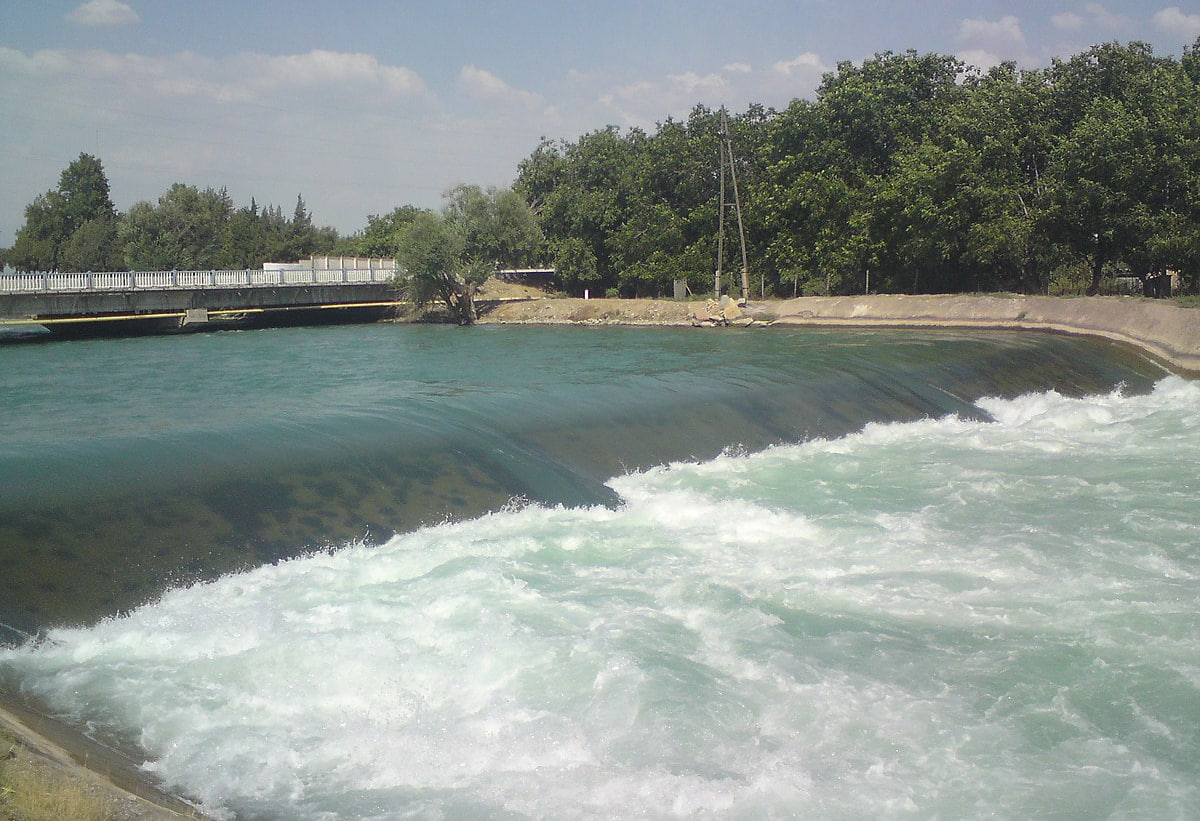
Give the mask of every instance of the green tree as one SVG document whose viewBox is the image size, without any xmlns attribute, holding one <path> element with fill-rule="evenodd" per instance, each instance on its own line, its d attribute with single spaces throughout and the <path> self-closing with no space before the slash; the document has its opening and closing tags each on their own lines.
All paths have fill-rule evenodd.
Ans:
<svg viewBox="0 0 1200 821">
<path fill-rule="evenodd" d="M 720 114 L 698 105 L 685 123 L 668 118 L 651 136 L 635 130 L 627 138 L 632 150 L 627 196 L 620 226 L 610 240 L 622 290 L 637 295 L 657 295 L 671 292 L 673 281 L 685 279 L 694 292 L 710 292 L 717 245 L 717 221 L 719 201 Z M 751 153 L 748 149 L 739 153 L 741 178 Z M 730 253 L 738 253 L 735 241 L 727 244 Z M 726 265 L 732 272 L 741 266 Z"/>
<path fill-rule="evenodd" d="M 51 191 L 36 197 L 25 209 L 25 222 L 17 233 L 10 254 L 10 263 L 20 272 L 59 271 L 59 248 L 68 236 L 62 218 L 61 199 L 57 192 Z"/>
<path fill-rule="evenodd" d="M 448 220 L 459 227 L 463 235 L 466 253 L 474 259 L 489 263 L 493 269 L 504 267 L 525 267 L 540 261 L 539 257 L 543 252 L 544 238 L 533 212 L 521 197 L 509 189 L 490 188 L 485 190 L 473 185 L 458 185 L 445 194 L 446 203 L 443 212 Z"/>
<path fill-rule="evenodd" d="M 1037 228 L 1046 191 L 1045 176 L 1053 140 L 1050 111 L 1052 105 L 1042 73 L 1034 71 L 1020 72 L 1009 62 L 966 79 L 967 94 L 955 113 L 951 130 L 967 154 L 958 207 L 964 212 L 963 266 L 973 272 L 975 290 L 1001 289 L 1039 293 L 1046 291 L 1046 252 Z"/>
<path fill-rule="evenodd" d="M 1056 63 L 1050 73 L 1058 110 L 1068 112 L 1061 137 L 1051 154 L 1047 201 L 1043 224 L 1049 238 L 1077 258 L 1086 260 L 1090 271 L 1088 293 L 1098 293 L 1108 266 L 1119 264 L 1141 277 L 1186 261 L 1188 224 L 1196 225 L 1196 174 L 1200 166 L 1200 130 L 1196 86 L 1179 63 L 1154 57 L 1148 44 L 1134 43 L 1124 47 L 1112 43 L 1098 46 L 1064 63 Z"/>
<path fill-rule="evenodd" d="M 442 214 L 424 212 L 419 214 L 400 231 L 397 250 L 398 265 L 403 269 L 404 285 L 419 307 L 440 300 L 462 325 L 473 324 L 477 317 L 474 301 L 475 291 L 493 271 L 489 263 L 468 257 L 463 227 Z"/>
<path fill-rule="evenodd" d="M 860 293 L 866 289 L 870 270 L 876 268 L 879 249 L 871 233 L 871 179 L 854 158 L 842 134 L 842 127 L 830 121 L 824 106 L 797 100 L 766 126 L 764 179 L 753 191 L 754 215 L 765 236 L 759 260 L 774 269 L 778 278 L 793 294 Z"/>
<path fill-rule="evenodd" d="M 222 269 L 242 270 L 260 267 L 264 261 L 271 261 L 271 255 L 263 221 L 256 201 L 253 197 L 250 204 L 233 212 L 225 223 L 221 243 L 221 250 L 216 264 Z"/>
<path fill-rule="evenodd" d="M 392 257 L 396 256 L 399 232 L 424 210 L 411 205 L 396 207 L 386 215 L 368 215 L 366 228 L 360 233 L 349 238 L 347 242 L 347 252 L 355 255 L 373 257 Z"/>
<path fill-rule="evenodd" d="M 122 249 L 119 241 L 116 220 L 102 217 L 98 217 L 86 221 L 75 230 L 59 252 L 59 263 L 62 270 L 81 271 L 99 271 L 120 270 L 124 267 Z"/>
<path fill-rule="evenodd" d="M 110 196 L 109 184 L 100 160 L 86 153 L 81 153 L 79 158 L 68 165 L 60 175 L 58 190 L 62 203 L 63 219 L 67 229 L 72 233 L 88 222 L 97 219 L 110 221 L 115 218 L 116 212 Z"/>
<path fill-rule="evenodd" d="M 1042 71 L 1019 71 L 1012 63 L 978 71 L 947 55 L 884 52 L 857 65 L 846 61 L 824 78 L 814 102 L 796 101 L 779 113 L 753 106 L 731 123 L 746 218 L 752 278 L 773 289 L 810 293 L 881 291 L 1048 290 L 1052 270 L 1066 262 L 1088 265 L 1094 289 L 1106 268 L 1118 265 L 1144 277 L 1170 268 L 1182 272 L 1190 288 L 1200 288 L 1200 39 L 1178 61 L 1154 56 L 1146 44 L 1103 44 Z M 532 205 L 568 288 L 621 286 L 623 293 L 661 293 L 672 279 L 686 277 L 696 291 L 710 287 L 718 208 L 716 129 L 712 112 L 699 106 L 686 123 L 667 120 L 654 133 L 610 127 L 581 136 L 576 142 L 543 142 L 521 166 L 515 189 Z"/>
<path fill-rule="evenodd" d="M 226 226 L 233 212 L 232 202 L 224 190 L 198 189 L 194 186 L 175 183 L 154 204 L 144 201 L 134 204 L 121 222 L 120 232 L 125 248 L 125 260 L 130 270 L 205 270 L 217 268 L 223 257 L 223 240 L 227 237 Z"/>
<path fill-rule="evenodd" d="M 418 306 L 441 300 L 462 325 L 473 324 L 477 318 L 475 296 L 480 285 L 500 267 L 514 267 L 530 263 L 545 245 L 529 206 L 510 190 L 489 189 L 485 192 L 476 186 L 459 186 L 446 193 L 447 203 L 441 213 L 418 212 L 397 234 L 397 261 L 403 272 L 404 283 Z"/>
<path fill-rule="evenodd" d="M 303 199 L 302 195 L 298 195 L 292 218 L 287 227 L 286 238 L 286 250 L 279 261 L 292 262 L 312 255 L 317 247 L 317 234 L 310 214 Z"/>
<path fill-rule="evenodd" d="M 541 230 L 552 243 L 570 237 L 585 243 L 595 262 L 599 288 L 617 286 L 619 261 L 615 238 L 618 232 L 628 221 L 628 205 L 633 194 L 633 163 L 638 135 L 625 139 L 614 125 L 583 136 L 575 143 L 544 141 L 531 157 L 521 163 L 514 189 L 534 209 Z"/>
<path fill-rule="evenodd" d="M 553 265 L 560 280 L 568 292 L 574 293 L 584 288 L 594 288 L 599 278 L 595 256 L 591 248 L 582 240 L 576 237 L 565 237 L 551 243 Z"/>
<path fill-rule="evenodd" d="M 9 261 L 16 268 L 23 271 L 92 270 L 113 270 L 121 267 L 116 228 L 116 211 L 111 199 L 109 185 L 100 160 L 88 154 L 82 153 L 61 172 L 57 189 L 37 197 L 25 210 L 25 223 L 17 232 Z"/>
<path fill-rule="evenodd" d="M 920 54 L 911 50 L 901 54 L 882 52 L 856 66 L 849 62 L 839 63 L 837 71 L 826 75 L 818 91 L 818 103 L 829 125 L 829 134 L 844 145 L 847 157 L 868 174 L 884 174 L 890 169 L 898 151 L 921 141 L 936 130 L 948 106 L 962 95 L 963 90 L 958 81 L 965 67 L 957 58 L 936 54 Z"/>
</svg>

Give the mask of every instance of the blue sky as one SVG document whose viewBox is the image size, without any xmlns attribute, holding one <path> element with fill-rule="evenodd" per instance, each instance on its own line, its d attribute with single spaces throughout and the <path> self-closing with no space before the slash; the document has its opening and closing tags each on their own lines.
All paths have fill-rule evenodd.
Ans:
<svg viewBox="0 0 1200 821">
<path fill-rule="evenodd" d="M 276 203 L 289 213 L 301 193 L 316 221 L 348 233 L 364 227 L 366 216 L 406 204 L 437 207 L 444 189 L 461 182 L 506 186 L 542 136 L 569 139 L 609 124 L 650 128 L 668 116 L 683 117 L 697 103 L 743 110 L 750 101 L 781 108 L 796 97 L 811 97 L 823 72 L 887 49 L 946 52 L 983 67 L 1008 59 L 1032 69 L 1106 41 L 1148 40 L 1160 55 L 1179 55 L 1200 36 L 1200 0 L 1030 0 L 887 2 L 883 0 L 631 0 L 536 2 L 329 2 L 216 0 L 2 0 L 0 21 L 0 246 L 10 245 L 32 197 L 56 186 L 60 171 L 83 150 L 103 160 L 118 209 L 161 195 L 172 182 L 227 188 L 236 203 Z"/>
</svg>

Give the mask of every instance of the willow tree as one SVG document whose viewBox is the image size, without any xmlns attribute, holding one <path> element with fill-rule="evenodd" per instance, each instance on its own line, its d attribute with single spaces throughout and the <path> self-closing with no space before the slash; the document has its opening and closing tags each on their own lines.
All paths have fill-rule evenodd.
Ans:
<svg viewBox="0 0 1200 821">
<path fill-rule="evenodd" d="M 461 325 L 473 324 L 477 318 L 475 298 L 479 288 L 498 268 L 531 264 L 545 244 L 532 212 L 522 199 L 508 189 L 484 189 L 463 185 L 446 192 L 447 204 L 441 213 L 423 212 L 416 214 L 397 234 L 397 263 L 402 272 L 402 285 L 419 306 L 441 301 Z"/>
</svg>

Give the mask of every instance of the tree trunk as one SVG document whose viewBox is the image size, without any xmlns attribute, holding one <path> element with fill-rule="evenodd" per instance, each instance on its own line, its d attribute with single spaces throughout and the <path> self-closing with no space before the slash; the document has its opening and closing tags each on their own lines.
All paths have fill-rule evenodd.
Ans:
<svg viewBox="0 0 1200 821">
<path fill-rule="evenodd" d="M 1098 252 L 1093 259 L 1091 281 L 1086 293 L 1089 296 L 1097 296 L 1100 292 L 1100 287 L 1105 260 L 1103 254 Z"/>
<path fill-rule="evenodd" d="M 478 317 L 474 299 L 474 289 L 468 285 L 459 293 L 457 304 L 459 319 L 459 326 L 474 325 Z"/>
</svg>

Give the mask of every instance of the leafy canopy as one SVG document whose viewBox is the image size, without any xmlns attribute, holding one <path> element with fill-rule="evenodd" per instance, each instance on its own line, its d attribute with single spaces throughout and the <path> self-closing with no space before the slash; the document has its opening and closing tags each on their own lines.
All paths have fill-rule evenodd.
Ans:
<svg viewBox="0 0 1200 821">
<path fill-rule="evenodd" d="M 499 268 L 524 266 L 533 262 L 544 247 L 543 237 L 531 209 L 511 190 L 462 185 L 445 193 L 446 203 L 441 213 L 426 211 L 414 214 L 396 234 L 396 254 L 404 285 L 419 306 L 440 300 L 462 325 L 476 321 L 475 296 L 480 285 Z"/>
</svg>

